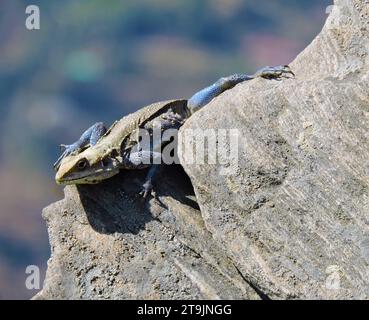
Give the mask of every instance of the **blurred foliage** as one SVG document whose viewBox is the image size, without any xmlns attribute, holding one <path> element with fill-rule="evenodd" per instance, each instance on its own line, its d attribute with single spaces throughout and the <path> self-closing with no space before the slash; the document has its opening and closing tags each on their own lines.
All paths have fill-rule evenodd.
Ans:
<svg viewBox="0 0 369 320">
<path fill-rule="evenodd" d="M 24 268 L 29 264 L 45 265 L 48 254 L 48 244 L 44 225 L 40 216 L 42 207 L 61 197 L 61 189 L 54 184 L 51 164 L 59 152 L 57 144 L 73 142 L 86 127 L 97 121 L 110 122 L 151 102 L 173 98 L 187 98 L 199 89 L 215 81 L 218 77 L 238 72 L 252 73 L 262 65 L 288 64 L 313 38 L 320 30 L 326 17 L 325 8 L 331 4 L 331 0 L 276 0 L 272 1 L 250 0 L 101 0 L 35 0 L 31 1 L 1 0 L 0 12 L 0 201 L 1 205 L 0 228 L 0 297 L 28 297 L 35 293 L 24 290 Z M 31 32 L 25 28 L 25 6 L 30 3 L 39 5 L 41 12 L 41 30 Z"/>
</svg>

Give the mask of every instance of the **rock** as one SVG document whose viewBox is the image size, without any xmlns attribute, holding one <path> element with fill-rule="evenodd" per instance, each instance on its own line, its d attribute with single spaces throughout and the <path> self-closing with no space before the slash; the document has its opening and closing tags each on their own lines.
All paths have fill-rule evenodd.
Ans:
<svg viewBox="0 0 369 320">
<path fill-rule="evenodd" d="M 183 137 L 187 129 L 239 129 L 239 151 L 238 163 L 229 169 L 226 165 L 194 165 L 186 164 L 190 146 L 185 144 L 181 150 L 181 161 L 192 182 L 206 227 L 223 250 L 232 260 L 246 280 L 270 299 L 306 298 L 311 299 L 369 299 L 369 96 L 368 92 L 369 44 L 369 1 L 337 0 L 322 32 L 290 65 L 297 78 L 280 81 L 257 80 L 239 85 L 221 95 L 192 117 L 181 129 Z"/>
<path fill-rule="evenodd" d="M 144 182 L 146 171 L 127 171 L 98 185 L 82 186 L 69 186 L 65 188 L 65 198 L 44 209 L 43 216 L 47 223 L 52 252 L 43 289 L 34 299 L 213 299 L 258 299 L 259 295 L 255 291 L 242 277 L 232 261 L 213 239 L 202 220 L 190 181 L 180 166 L 164 167 L 161 174 L 163 178 L 157 186 L 158 199 L 151 199 L 147 204 L 135 196 Z"/>
<path fill-rule="evenodd" d="M 322 32 L 291 64 L 297 78 L 278 81 L 260 79 L 241 84 L 221 95 L 192 117 L 180 131 L 183 137 L 188 129 L 239 129 L 239 155 L 237 164 L 223 165 L 193 165 L 186 163 L 189 145 L 180 146 L 180 158 L 186 172 L 179 166 L 165 166 L 156 187 L 157 198 L 144 203 L 134 196 L 144 181 L 145 171 L 127 171 L 98 185 L 66 187 L 64 199 L 44 209 L 43 216 L 47 222 L 52 252 L 43 289 L 33 299 L 290 299 L 294 298 L 327 299 L 369 298 L 369 157 L 368 34 L 369 10 L 368 1 L 337 0 Z"/>
</svg>

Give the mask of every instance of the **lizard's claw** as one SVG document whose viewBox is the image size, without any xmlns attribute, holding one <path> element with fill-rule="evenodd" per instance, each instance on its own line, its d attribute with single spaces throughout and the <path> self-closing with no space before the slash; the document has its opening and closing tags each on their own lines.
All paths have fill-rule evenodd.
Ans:
<svg viewBox="0 0 369 320">
<path fill-rule="evenodd" d="M 290 65 L 285 65 L 281 67 L 281 70 L 282 76 L 289 78 L 291 76 L 288 75 L 291 75 L 293 77 L 295 77 L 295 73 L 293 72 L 289 66 Z"/>
<path fill-rule="evenodd" d="M 67 149 L 68 145 L 62 144 L 59 145 L 61 151 L 63 152 Z"/>
<path fill-rule="evenodd" d="M 142 189 L 139 193 L 139 196 L 144 200 L 150 195 L 153 189 L 153 185 L 152 185 L 151 181 L 147 181 L 143 184 Z"/>
<path fill-rule="evenodd" d="M 53 165 L 54 170 L 57 171 L 58 171 L 58 170 L 60 166 L 60 164 L 64 157 L 66 157 L 66 150 L 64 150 L 64 151 L 61 155 Z"/>
<path fill-rule="evenodd" d="M 254 77 L 261 77 L 267 79 L 272 79 L 281 80 L 281 78 L 290 78 L 290 74 L 293 78 L 295 75 L 294 73 L 288 65 L 283 65 L 285 66 L 269 67 L 265 67 L 261 69 L 255 73 Z"/>
<path fill-rule="evenodd" d="M 56 172 L 59 168 L 62 160 L 66 157 L 75 152 L 78 152 L 80 149 L 75 145 L 67 145 L 61 144 L 60 146 L 62 153 L 61 155 L 54 164 L 53 167 Z"/>
</svg>

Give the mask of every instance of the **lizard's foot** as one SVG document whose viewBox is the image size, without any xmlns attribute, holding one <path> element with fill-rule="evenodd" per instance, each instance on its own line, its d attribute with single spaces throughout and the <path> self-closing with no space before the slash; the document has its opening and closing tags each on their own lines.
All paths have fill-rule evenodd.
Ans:
<svg viewBox="0 0 369 320">
<path fill-rule="evenodd" d="M 55 171 L 56 171 L 59 169 L 61 161 L 66 157 L 72 154 L 73 153 L 77 153 L 81 150 L 80 146 L 79 146 L 76 144 L 67 145 L 61 144 L 60 146 L 62 150 L 63 151 L 61 155 L 54 164 L 53 166 Z"/>
<path fill-rule="evenodd" d="M 143 184 L 142 189 L 139 193 L 139 196 L 144 200 L 152 193 L 153 187 L 151 180 L 148 180 Z"/>
<path fill-rule="evenodd" d="M 160 170 L 160 165 L 154 165 L 152 166 L 151 166 L 147 174 L 145 183 L 143 184 L 141 192 L 138 194 L 143 198 L 141 199 L 145 199 L 150 195 L 151 195 L 153 188 L 153 181 L 157 175 Z"/>
<path fill-rule="evenodd" d="M 106 130 L 105 126 L 102 122 L 98 122 L 86 130 L 81 136 L 78 141 L 70 145 L 59 145 L 63 150 L 62 154 L 54 164 L 54 170 L 56 171 L 59 169 L 61 161 L 66 157 L 73 153 L 77 153 L 86 147 L 95 145 L 101 137 L 105 134 Z"/>
<path fill-rule="evenodd" d="M 295 75 L 288 65 L 271 67 L 268 66 L 263 68 L 257 71 L 254 75 L 255 79 L 257 77 L 261 77 L 267 79 L 272 79 L 281 80 L 281 78 L 287 78 L 294 77 Z"/>
</svg>

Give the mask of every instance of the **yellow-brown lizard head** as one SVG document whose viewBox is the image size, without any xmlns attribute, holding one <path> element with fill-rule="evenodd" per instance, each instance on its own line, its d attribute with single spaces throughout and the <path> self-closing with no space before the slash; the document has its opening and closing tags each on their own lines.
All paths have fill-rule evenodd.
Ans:
<svg viewBox="0 0 369 320">
<path fill-rule="evenodd" d="M 109 149 L 103 150 L 101 146 L 95 145 L 97 146 L 90 147 L 76 155 L 69 155 L 63 159 L 57 172 L 55 178 L 56 183 L 61 185 L 76 184 L 96 184 L 115 175 L 119 172 L 119 161 L 116 159 L 117 151 Z"/>
</svg>

